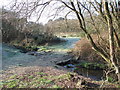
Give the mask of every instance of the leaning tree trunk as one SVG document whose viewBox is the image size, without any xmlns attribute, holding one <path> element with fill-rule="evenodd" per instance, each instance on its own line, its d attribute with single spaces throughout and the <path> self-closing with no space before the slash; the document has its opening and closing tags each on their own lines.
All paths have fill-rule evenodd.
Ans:
<svg viewBox="0 0 120 90">
<path fill-rule="evenodd" d="M 79 9 L 79 11 L 77 11 L 73 2 L 71 0 L 71 5 L 73 8 L 72 9 L 76 14 L 77 17 L 79 21 L 79 23 L 81 30 L 83 30 L 85 34 L 87 37 L 87 38 L 92 46 L 93 49 L 101 56 L 102 56 L 102 59 L 103 57 L 106 61 L 107 62 L 111 65 L 111 63 L 106 53 L 100 48 L 96 45 L 92 37 L 88 32 L 86 28 L 85 20 L 84 19 L 83 15 L 81 11 L 81 9 L 79 5 L 79 1 L 77 4 Z M 67 7 L 71 9 L 71 7 L 67 6 Z M 66 4 L 65 3 L 65 5 L 66 5 Z"/>
<path fill-rule="evenodd" d="M 116 72 L 117 78 L 118 76 L 118 80 L 120 83 L 120 75 L 119 64 L 118 66 L 117 61 L 115 57 L 115 50 L 114 37 L 114 31 L 112 19 L 111 15 L 109 10 L 108 3 L 107 1 L 103 0 L 104 2 L 104 8 L 107 20 L 109 33 L 109 38 L 110 52 L 110 59 L 114 68 Z"/>
</svg>

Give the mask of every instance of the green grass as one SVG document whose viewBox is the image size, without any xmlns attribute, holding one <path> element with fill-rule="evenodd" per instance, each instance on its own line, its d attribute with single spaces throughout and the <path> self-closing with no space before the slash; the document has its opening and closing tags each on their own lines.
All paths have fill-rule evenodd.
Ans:
<svg viewBox="0 0 120 90">
<path fill-rule="evenodd" d="M 108 78 L 108 82 L 114 82 L 114 78 L 113 78 L 109 76 Z"/>
<path fill-rule="evenodd" d="M 36 72 L 37 75 L 46 75 L 46 73 L 40 72 Z"/>
<path fill-rule="evenodd" d="M 118 85 L 117 88 L 120 88 L 120 85 Z"/>
<path fill-rule="evenodd" d="M 9 79 L 13 79 L 17 77 L 16 73 L 15 75 L 10 76 Z"/>
<path fill-rule="evenodd" d="M 35 77 L 34 76 L 32 75 L 27 78 L 31 79 Z"/>
<path fill-rule="evenodd" d="M 50 88 L 61 88 L 61 87 L 57 85 L 54 85 Z"/>
<path fill-rule="evenodd" d="M 13 88 L 17 86 L 18 86 L 19 82 L 19 80 L 17 79 L 15 80 L 8 80 L 7 82 L 3 82 L 3 86 L 4 85 L 8 88 Z"/>
<path fill-rule="evenodd" d="M 70 77 L 70 73 L 57 76 L 51 76 L 53 75 L 49 76 L 45 73 L 41 72 L 35 72 L 35 73 L 31 75 L 29 74 L 22 75 L 18 75 L 14 74 L 16 75 L 12 75 L 9 77 L 5 79 L 7 80 L 5 80 L 0 83 L 0 87 L 13 88 L 26 88 L 30 87 L 37 88 L 43 86 L 47 86 L 47 85 L 52 88 L 60 88 L 60 86 L 57 86 L 54 81 L 58 80 L 56 81 L 58 81 L 62 79 L 69 79 Z"/>
<path fill-rule="evenodd" d="M 30 73 L 22 75 L 12 75 L 4 80 L 0 82 L 0 88 L 4 87 L 9 88 L 42 88 L 40 87 L 45 88 L 58 88 L 56 89 L 62 88 L 67 86 L 65 86 L 60 84 L 59 86 L 59 81 L 60 83 L 63 82 L 64 84 L 64 81 L 69 81 L 67 82 L 71 81 L 71 77 L 72 79 L 73 77 L 75 74 L 76 73 L 72 73 L 70 72 L 66 74 L 62 74 L 57 76 L 51 75 L 46 74 L 48 73 L 40 72 L 36 72 L 31 74 Z M 77 83 L 76 81 L 76 85 L 78 88 L 80 84 L 79 80 Z M 109 78 L 109 81 L 113 81 L 113 79 L 111 78 Z M 116 87 L 120 87 L 120 86 L 116 85 Z"/>
</svg>

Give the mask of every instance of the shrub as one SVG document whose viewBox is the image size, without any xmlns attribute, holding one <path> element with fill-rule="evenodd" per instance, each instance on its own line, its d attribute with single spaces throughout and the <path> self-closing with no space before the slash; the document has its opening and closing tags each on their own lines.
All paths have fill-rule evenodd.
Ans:
<svg viewBox="0 0 120 90">
<path fill-rule="evenodd" d="M 82 60 L 94 61 L 99 62 L 99 61 L 103 61 L 102 57 L 97 54 L 92 48 L 91 44 L 89 42 L 86 38 L 82 38 L 81 40 L 77 42 L 73 50 L 72 51 L 73 55 L 75 55 L 77 59 Z M 103 43 L 105 42 L 99 40 L 96 35 L 93 35 L 93 37 L 96 44 L 97 42 L 98 46 L 103 46 L 104 49 L 106 50 L 104 46 L 106 46 L 107 44 L 108 43 Z M 104 38 L 104 35 L 103 36 Z"/>
<path fill-rule="evenodd" d="M 77 59 L 82 60 L 94 61 L 99 62 L 99 61 L 102 62 L 100 61 L 104 62 L 103 58 L 99 55 L 98 56 L 97 52 L 95 52 L 92 48 L 91 44 L 89 42 L 86 38 L 82 38 L 81 40 L 77 42 L 73 50 L 72 49 L 72 53 L 76 56 Z M 108 34 L 107 36 L 105 32 L 103 33 L 101 33 L 101 35 L 103 39 L 101 40 L 102 39 L 98 39 L 97 35 L 93 35 L 94 42 L 96 43 L 99 48 L 100 46 L 102 50 L 103 49 L 106 53 L 107 55 L 109 52 L 108 44 L 109 46 L 108 41 L 108 36 L 107 38 Z M 120 48 L 119 50 L 116 46 L 116 52 L 115 50 L 116 56 L 116 57 L 119 61 L 120 57 Z"/>
<path fill-rule="evenodd" d="M 73 52 L 73 53 L 78 59 L 83 60 L 88 60 L 92 61 L 96 59 L 100 58 L 95 52 L 92 48 L 92 47 L 89 42 L 85 39 L 81 39 L 83 40 L 78 41 L 75 46 L 72 52 Z"/>
</svg>

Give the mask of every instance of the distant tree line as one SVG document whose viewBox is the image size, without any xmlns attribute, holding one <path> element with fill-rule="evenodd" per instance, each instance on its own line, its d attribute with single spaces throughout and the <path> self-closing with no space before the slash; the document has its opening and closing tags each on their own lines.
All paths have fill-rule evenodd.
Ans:
<svg viewBox="0 0 120 90">
<path fill-rule="evenodd" d="M 53 41 L 55 40 L 55 41 L 59 39 L 55 36 L 54 35 L 52 32 L 50 32 L 48 28 L 41 23 L 30 22 L 26 20 L 28 19 L 24 18 L 20 18 L 20 15 L 16 13 L 2 8 L 2 19 L 1 17 L 2 25 L 2 42 L 7 43 L 17 43 L 23 45 L 28 45 L 26 44 L 30 45 L 28 44 L 33 45 L 37 45 Z"/>
</svg>

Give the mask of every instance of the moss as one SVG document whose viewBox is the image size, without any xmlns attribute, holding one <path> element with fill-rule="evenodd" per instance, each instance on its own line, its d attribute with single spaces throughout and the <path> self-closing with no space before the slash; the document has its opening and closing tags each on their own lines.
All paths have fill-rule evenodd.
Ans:
<svg viewBox="0 0 120 90">
<path fill-rule="evenodd" d="M 45 83 L 48 84 L 54 82 L 51 80 L 46 80 Z"/>
<path fill-rule="evenodd" d="M 71 73 L 69 73 L 56 76 L 50 75 L 49 76 L 45 73 L 41 72 L 35 72 L 35 73 L 31 75 L 27 74 L 29 75 L 17 76 L 17 77 L 13 75 L 8 78 L 7 79 L 7 80 L 0 83 L 0 87 L 3 88 L 1 87 L 12 88 L 39 88 L 43 87 L 52 88 L 61 88 L 65 86 L 63 84 L 63 86 L 56 84 L 57 82 L 66 81 L 64 80 L 70 81 L 74 74 L 75 76 L 75 73 L 73 73 L 69 72 Z M 39 75 L 43 75 L 44 76 L 39 76 Z M 80 81 L 78 84 L 79 86 Z M 12 79 L 9 78 L 12 77 Z M 25 79 L 23 79 L 24 76 Z M 22 78 L 22 81 L 21 79 Z"/>
</svg>

